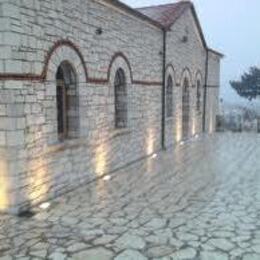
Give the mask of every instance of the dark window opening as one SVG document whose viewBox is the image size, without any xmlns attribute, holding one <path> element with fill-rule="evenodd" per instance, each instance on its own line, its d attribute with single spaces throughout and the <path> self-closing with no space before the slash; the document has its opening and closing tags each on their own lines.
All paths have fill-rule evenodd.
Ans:
<svg viewBox="0 0 260 260">
<path fill-rule="evenodd" d="M 79 128 L 79 115 L 78 110 L 79 112 L 78 91 L 76 81 L 76 75 L 71 65 L 67 62 L 62 62 L 57 71 L 56 78 L 56 91 L 57 113 L 57 128 L 59 140 L 63 140 L 69 138 L 77 137 Z"/>
<path fill-rule="evenodd" d="M 120 68 L 121 69 L 118 69 L 116 73 L 114 85 L 115 97 L 115 127 L 118 128 L 126 128 L 127 126 L 127 91 L 126 80 L 124 71 Z"/>
<path fill-rule="evenodd" d="M 185 78 L 184 81 L 183 86 L 182 103 L 182 136 L 183 140 L 187 139 L 189 137 L 189 133 L 190 129 L 189 130 L 190 112 L 190 107 L 189 86 L 189 82 L 187 78 Z"/>
<path fill-rule="evenodd" d="M 173 115 L 173 83 L 172 78 L 170 75 L 167 80 L 166 93 L 166 116 L 168 117 L 172 117 Z"/>
<path fill-rule="evenodd" d="M 197 82 L 197 100 L 196 107 L 197 111 L 201 111 L 201 83 L 199 79 Z"/>
</svg>

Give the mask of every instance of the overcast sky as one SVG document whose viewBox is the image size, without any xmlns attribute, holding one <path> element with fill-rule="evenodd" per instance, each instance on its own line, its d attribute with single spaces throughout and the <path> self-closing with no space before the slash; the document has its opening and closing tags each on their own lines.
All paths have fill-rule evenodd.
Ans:
<svg viewBox="0 0 260 260">
<path fill-rule="evenodd" d="M 226 55 L 225 59 L 222 61 L 221 74 L 221 94 L 224 100 L 228 100 L 241 103 L 241 100 L 230 87 L 228 82 L 239 78 L 241 74 L 251 66 L 256 65 L 260 66 L 260 0 L 194 0 L 194 2 L 208 45 L 214 49 L 218 50 Z M 170 3 L 175 1 L 173 0 L 123 0 L 121 1 L 133 7 Z"/>
</svg>

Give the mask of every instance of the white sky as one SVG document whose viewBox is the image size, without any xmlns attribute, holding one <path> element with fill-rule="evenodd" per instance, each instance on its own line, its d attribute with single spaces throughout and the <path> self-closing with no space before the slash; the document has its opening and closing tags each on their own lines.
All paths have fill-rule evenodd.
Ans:
<svg viewBox="0 0 260 260">
<path fill-rule="evenodd" d="M 260 0 L 194 0 L 194 2 L 208 45 L 212 48 L 224 53 L 226 57 L 222 62 L 221 71 L 221 94 L 225 101 L 244 103 L 232 89 L 229 84 L 229 81 L 239 79 L 240 75 L 251 66 L 256 65 L 260 66 Z M 174 0 L 120 0 L 123 2 L 133 7 L 137 7 L 151 5 L 162 4 L 174 2 Z"/>
</svg>

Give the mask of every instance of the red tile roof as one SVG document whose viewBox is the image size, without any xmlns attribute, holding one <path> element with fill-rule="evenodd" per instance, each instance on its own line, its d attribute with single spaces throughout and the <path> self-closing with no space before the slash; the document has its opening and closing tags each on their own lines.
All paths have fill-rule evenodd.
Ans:
<svg viewBox="0 0 260 260">
<path fill-rule="evenodd" d="M 209 51 L 214 52 L 217 56 L 223 57 L 224 55 L 214 50 L 208 48 L 200 24 L 195 8 L 191 1 L 187 0 L 178 0 L 174 3 L 161 5 L 144 7 L 140 8 L 134 9 L 123 3 L 119 0 L 103 0 L 109 3 L 117 6 L 139 18 L 145 20 L 150 23 L 161 29 L 168 30 L 185 11 L 190 8 L 192 12 L 200 34 L 204 47 Z"/>
<path fill-rule="evenodd" d="M 147 16 L 153 20 L 157 22 L 167 29 L 168 28 L 180 17 L 185 10 L 192 7 L 192 3 L 189 1 L 182 1 L 178 2 L 169 4 L 153 6 L 138 8 L 136 10 Z"/>
</svg>

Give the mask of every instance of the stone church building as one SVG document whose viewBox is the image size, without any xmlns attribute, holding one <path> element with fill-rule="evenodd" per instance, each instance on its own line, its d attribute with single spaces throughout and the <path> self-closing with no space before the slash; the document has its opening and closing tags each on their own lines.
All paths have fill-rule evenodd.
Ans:
<svg viewBox="0 0 260 260">
<path fill-rule="evenodd" d="M 15 213 L 21 212 L 116 170 L 128 164 L 149 156 L 162 149 L 177 145 L 180 141 L 189 139 L 203 132 L 214 132 L 218 102 L 221 54 L 209 48 L 206 42 L 193 4 L 187 0 L 171 4 L 134 9 L 116 0 L 31 0 L 21 1 L 5 0 L 0 3 L 0 211 Z"/>
</svg>

